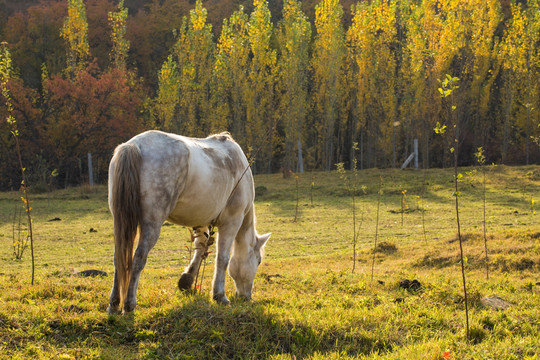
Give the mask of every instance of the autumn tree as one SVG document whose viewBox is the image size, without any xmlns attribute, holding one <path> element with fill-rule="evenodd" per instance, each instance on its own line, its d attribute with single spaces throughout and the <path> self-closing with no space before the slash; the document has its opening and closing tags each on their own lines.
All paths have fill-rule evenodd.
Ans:
<svg viewBox="0 0 540 360">
<path fill-rule="evenodd" d="M 395 2 L 379 1 L 374 1 L 370 3 L 360 3 L 353 8 L 353 17 L 351 26 L 347 33 L 347 43 L 350 56 L 355 63 L 357 72 L 356 81 L 352 86 L 356 87 L 355 93 L 358 98 L 357 104 L 360 108 L 357 112 L 359 121 L 353 125 L 353 134 L 357 134 L 360 126 L 368 137 L 368 150 L 373 156 L 370 162 L 375 167 L 378 163 L 376 154 L 381 151 L 382 159 L 395 159 L 396 147 L 395 128 L 399 123 L 397 116 L 397 88 L 396 84 L 398 80 L 396 70 L 397 65 L 394 50 L 396 40 L 395 11 Z M 395 166 L 395 160 L 390 163 Z"/>
<path fill-rule="evenodd" d="M 249 63 L 250 50 L 248 46 L 248 36 L 249 18 L 241 5 L 240 9 L 235 12 L 227 19 L 223 21 L 222 31 L 218 40 L 213 75 L 213 97 L 214 117 L 213 122 L 216 127 L 229 130 L 245 150 L 249 144 L 246 139 L 246 96 L 248 84 L 248 75 L 246 70 Z"/>
<path fill-rule="evenodd" d="M 215 45 L 213 41 L 212 26 L 206 22 L 207 16 L 207 11 L 202 5 L 202 1 L 198 0 L 194 9 L 190 11 L 189 22 L 186 17 L 178 33 L 178 39 L 173 51 L 173 58 L 176 62 L 179 82 L 179 113 L 172 125 L 170 130 L 191 136 L 204 137 L 210 132 L 211 92 L 211 78 L 214 61 Z"/>
<path fill-rule="evenodd" d="M 124 1 L 121 0 L 118 5 L 117 12 L 108 12 L 108 20 L 111 28 L 112 48 L 110 54 L 111 61 L 114 66 L 119 69 L 124 70 L 126 69 L 126 61 L 130 45 L 129 41 L 125 38 L 127 27 L 128 10 L 124 6 Z"/>
<path fill-rule="evenodd" d="M 435 102 L 433 87 L 435 85 L 432 73 L 434 53 L 429 50 L 433 46 L 429 28 L 439 28 L 439 22 L 433 7 L 425 6 L 421 3 L 417 5 L 412 3 L 403 17 L 403 25 L 407 30 L 407 35 L 404 44 L 404 59 L 402 66 L 403 82 L 408 85 L 403 87 L 403 99 L 400 106 L 401 112 L 408 115 L 408 121 L 415 130 L 415 134 L 421 145 L 420 150 L 422 157 L 423 168 L 429 168 L 430 160 L 430 145 L 433 134 L 434 120 L 436 116 L 436 105 L 439 98 Z"/>
<path fill-rule="evenodd" d="M 171 54 L 163 64 L 158 76 L 158 92 L 153 104 L 152 108 L 155 119 L 155 124 L 156 128 L 168 131 L 173 128 L 176 117 L 179 100 L 179 81 L 178 66 Z"/>
<path fill-rule="evenodd" d="M 88 26 L 85 6 L 82 0 L 68 0 L 68 14 L 64 22 L 61 32 L 61 36 L 64 40 L 66 44 L 67 58 L 67 63 L 66 72 L 71 75 L 86 66 L 90 53 L 89 54 L 88 33 Z"/>
<path fill-rule="evenodd" d="M 527 165 L 530 160 L 530 152 L 531 136 L 537 133 L 540 104 L 540 87 L 539 83 L 540 73 L 540 51 L 538 47 L 540 40 L 540 15 L 538 11 L 540 2 L 536 0 L 523 4 L 516 2 L 511 4 L 511 18 L 502 43 L 500 55 L 504 70 L 503 75 L 505 80 L 504 95 L 504 114 L 501 147 L 503 163 L 509 158 L 509 150 L 512 142 L 524 141 L 524 161 Z M 510 130 L 515 126 L 524 134 L 515 139 Z"/>
<path fill-rule="evenodd" d="M 62 71 L 65 67 L 65 50 L 63 46 L 62 39 L 58 36 L 67 12 L 67 5 L 65 0 L 54 0 L 40 3 L 29 7 L 26 12 L 18 12 L 9 18 L 4 32 L 0 34 L 1 40 L 9 42 L 13 61 L 17 66 L 21 77 L 25 83 L 35 89 L 40 88 L 41 78 L 41 68 L 44 63 L 53 74 Z"/>
<path fill-rule="evenodd" d="M 254 0 L 254 9 L 250 16 L 248 31 L 248 39 L 252 57 L 249 65 L 248 84 L 246 88 L 246 109 L 247 113 L 246 130 L 246 136 L 253 151 L 258 151 L 258 159 L 256 157 L 255 170 L 269 172 L 271 168 L 272 153 L 273 151 L 276 120 L 273 109 L 274 103 L 274 95 L 276 56 L 276 51 L 271 46 L 273 27 L 267 0 Z"/>
<path fill-rule="evenodd" d="M 432 138 L 432 130 L 440 119 L 443 111 L 443 104 L 437 95 L 438 79 L 442 78 L 448 73 L 454 73 L 460 76 L 463 64 L 459 55 L 465 50 L 466 35 L 460 26 L 463 15 L 458 1 L 447 1 L 442 3 L 432 0 L 426 0 L 417 4 L 413 2 L 410 7 L 410 12 L 404 16 L 404 21 L 407 32 L 404 67 L 403 72 L 404 80 L 409 86 L 405 87 L 404 100 L 401 107 L 403 112 L 411 115 L 413 124 L 417 124 L 416 128 L 421 129 L 419 136 L 423 143 L 424 153 L 423 159 L 426 167 L 431 163 L 446 165 L 450 164 L 447 142 L 448 133 L 443 134 L 441 138 Z M 462 90 L 456 97 L 456 103 L 460 103 L 466 96 Z M 461 105 L 456 119 L 458 123 L 464 118 L 461 114 L 465 107 Z M 457 138 L 461 139 L 461 134 L 457 134 Z"/>
<path fill-rule="evenodd" d="M 283 9 L 283 18 L 279 25 L 277 35 L 280 53 L 278 66 L 279 117 L 284 129 L 285 155 L 283 168 L 287 170 L 293 170 L 298 151 L 302 151 L 301 145 L 303 141 L 303 136 L 307 112 L 309 107 L 308 102 L 309 56 L 309 46 L 311 38 L 311 27 L 305 14 L 301 11 L 300 2 L 295 0 L 286 0 Z"/>
<path fill-rule="evenodd" d="M 344 31 L 341 23 L 343 14 L 343 10 L 338 0 L 322 0 L 316 7 L 316 17 L 315 21 L 316 33 L 314 44 L 312 63 L 313 71 L 313 96 L 315 119 L 312 126 L 316 133 L 311 135 L 316 145 L 316 154 L 315 161 L 322 169 L 330 170 L 334 163 L 337 162 L 335 157 L 337 144 L 335 135 L 340 119 L 340 112 L 342 97 L 342 70 L 345 54 Z"/>
<path fill-rule="evenodd" d="M 107 160 L 117 144 L 125 141 L 136 134 L 141 130 L 141 124 L 138 118 L 139 109 L 142 97 L 139 88 L 133 85 L 122 69 L 113 69 L 107 72 L 99 73 L 96 63 L 91 63 L 87 68 L 76 72 L 72 79 L 66 79 L 59 75 L 53 75 L 45 84 L 49 98 L 47 106 L 57 110 L 47 120 L 45 135 L 50 147 L 55 150 L 58 161 L 57 168 L 62 171 L 68 184 L 70 177 L 80 176 L 72 171 L 77 169 L 78 159 L 85 157 L 87 153 L 91 152 L 102 161 L 100 170 L 105 171 Z"/>
<path fill-rule="evenodd" d="M 496 54 L 498 47 L 498 41 L 497 31 L 503 19 L 499 0 L 469 0 L 462 3 L 459 22 L 464 30 L 465 48 L 461 53 L 462 68 L 461 75 L 461 90 L 469 93 L 462 103 L 465 108 L 462 116 L 468 120 L 461 132 L 471 137 L 465 141 L 467 157 L 472 159 L 475 150 L 479 147 L 486 147 L 490 138 L 490 130 L 493 126 L 489 110 L 489 105 L 491 101 L 499 67 Z M 470 16 L 471 12 L 475 16 Z"/>
</svg>

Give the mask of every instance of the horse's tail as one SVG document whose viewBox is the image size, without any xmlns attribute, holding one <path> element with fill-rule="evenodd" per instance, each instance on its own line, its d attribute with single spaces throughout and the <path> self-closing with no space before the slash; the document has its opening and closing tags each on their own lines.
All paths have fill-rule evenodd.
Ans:
<svg viewBox="0 0 540 360">
<path fill-rule="evenodd" d="M 132 267 L 134 246 L 138 235 L 138 228 L 140 224 L 142 215 L 140 200 L 140 182 L 141 152 L 137 145 L 127 143 L 118 146 L 111 161 L 110 196 L 110 206 L 113 217 L 115 246 L 115 271 L 117 276 L 120 301 L 119 305 L 121 310 L 126 298 L 130 280 Z"/>
</svg>

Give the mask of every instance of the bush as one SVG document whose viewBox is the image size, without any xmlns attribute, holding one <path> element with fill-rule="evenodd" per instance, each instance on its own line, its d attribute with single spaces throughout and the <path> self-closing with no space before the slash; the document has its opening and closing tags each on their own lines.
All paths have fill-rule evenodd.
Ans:
<svg viewBox="0 0 540 360">
<path fill-rule="evenodd" d="M 376 252 L 387 254 L 392 254 L 397 252 L 398 251 L 397 246 L 393 243 L 385 241 L 378 243 L 375 249 L 375 253 Z"/>
<path fill-rule="evenodd" d="M 255 188 L 255 193 L 256 197 L 264 196 L 268 191 L 268 190 L 265 186 L 261 185 L 260 185 L 256 187 Z"/>
</svg>

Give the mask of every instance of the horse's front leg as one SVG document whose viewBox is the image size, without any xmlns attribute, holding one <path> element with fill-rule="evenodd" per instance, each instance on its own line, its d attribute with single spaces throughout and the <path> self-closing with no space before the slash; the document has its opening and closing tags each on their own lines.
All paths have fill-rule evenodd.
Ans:
<svg viewBox="0 0 540 360">
<path fill-rule="evenodd" d="M 161 224 L 153 223 L 145 223 L 142 228 L 142 233 L 140 237 L 138 245 L 133 258 L 132 269 L 127 295 L 124 304 L 124 312 L 126 313 L 134 310 L 137 302 L 136 296 L 140 275 L 146 264 L 149 251 L 155 246 L 160 234 Z"/>
<path fill-rule="evenodd" d="M 238 222 L 230 222 L 219 227 L 216 249 L 215 271 L 213 281 L 213 299 L 218 303 L 228 305 L 229 301 L 225 294 L 225 288 L 224 286 L 226 273 L 229 263 L 231 248 L 234 240 L 239 230 L 241 222 L 237 221 Z"/>
<path fill-rule="evenodd" d="M 190 290 L 198 274 L 202 260 L 208 248 L 207 242 L 210 235 L 208 227 L 198 227 L 193 229 L 192 234 L 192 240 L 195 248 L 193 256 L 190 263 L 186 268 L 182 274 L 178 282 L 178 286 L 180 290 L 185 291 Z"/>
</svg>

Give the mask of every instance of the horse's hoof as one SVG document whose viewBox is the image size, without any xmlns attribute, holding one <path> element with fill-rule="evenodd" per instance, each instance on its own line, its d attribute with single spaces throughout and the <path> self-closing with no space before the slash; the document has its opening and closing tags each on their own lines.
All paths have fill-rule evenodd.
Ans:
<svg viewBox="0 0 540 360">
<path fill-rule="evenodd" d="M 122 313 L 122 315 L 126 315 L 133 312 L 136 306 L 136 303 L 130 303 L 126 302 L 124 305 L 124 309 Z"/>
<path fill-rule="evenodd" d="M 227 297 L 223 294 L 215 294 L 213 297 L 214 300 L 219 304 L 224 305 L 226 306 L 230 304 L 230 302 Z"/>
<path fill-rule="evenodd" d="M 183 273 L 180 278 L 178 282 L 178 288 L 182 291 L 186 291 L 190 290 L 192 285 L 194 281 L 192 274 L 188 273 Z"/>
<path fill-rule="evenodd" d="M 121 314 L 121 310 L 116 306 L 113 306 L 109 305 L 107 309 L 107 313 L 110 315 L 116 315 Z"/>
</svg>

